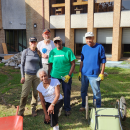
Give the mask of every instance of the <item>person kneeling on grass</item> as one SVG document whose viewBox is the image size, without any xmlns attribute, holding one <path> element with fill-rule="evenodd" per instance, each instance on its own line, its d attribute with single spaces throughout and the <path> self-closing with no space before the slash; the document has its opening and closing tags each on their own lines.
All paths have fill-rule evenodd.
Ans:
<svg viewBox="0 0 130 130">
<path fill-rule="evenodd" d="M 53 126 L 53 130 L 59 130 L 58 120 L 58 116 L 59 110 L 62 106 L 63 104 L 63 99 L 61 94 L 60 93 L 60 83 L 58 79 L 50 78 L 48 78 L 48 72 L 46 70 L 42 69 L 40 69 L 37 73 L 37 77 L 39 77 L 42 82 L 39 84 L 37 88 L 43 109 L 45 116 L 44 122 L 45 124 L 49 124 L 49 122 L 52 128 Z"/>
</svg>

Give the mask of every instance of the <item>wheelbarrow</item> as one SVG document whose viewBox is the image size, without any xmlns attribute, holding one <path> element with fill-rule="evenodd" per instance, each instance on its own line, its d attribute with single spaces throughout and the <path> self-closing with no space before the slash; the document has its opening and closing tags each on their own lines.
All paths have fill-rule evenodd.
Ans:
<svg viewBox="0 0 130 130">
<path fill-rule="evenodd" d="M 92 107 L 90 108 L 91 112 L 90 110 L 90 116 L 89 114 L 88 97 L 87 95 L 86 97 L 86 119 L 88 119 L 90 126 L 92 129 L 93 130 L 123 130 L 121 123 L 121 119 L 123 121 L 125 121 L 126 117 L 126 102 L 124 97 L 123 96 L 120 98 L 120 102 L 118 99 L 116 102 L 115 108 L 96 108 L 96 98 L 94 101 L 94 107 Z"/>
<path fill-rule="evenodd" d="M 23 130 L 23 117 L 22 116 L 18 116 L 19 105 L 18 107 L 17 105 L 17 109 L 16 114 L 15 116 L 11 116 L 5 117 L 0 118 L 0 130 Z"/>
</svg>

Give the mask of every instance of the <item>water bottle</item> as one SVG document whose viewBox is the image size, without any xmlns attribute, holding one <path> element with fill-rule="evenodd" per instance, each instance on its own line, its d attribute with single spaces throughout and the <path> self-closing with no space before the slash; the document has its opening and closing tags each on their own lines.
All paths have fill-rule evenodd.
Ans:
<svg viewBox="0 0 130 130">
<path fill-rule="evenodd" d="M 65 79 L 66 78 L 61 76 L 61 78 L 64 82 Z"/>
</svg>

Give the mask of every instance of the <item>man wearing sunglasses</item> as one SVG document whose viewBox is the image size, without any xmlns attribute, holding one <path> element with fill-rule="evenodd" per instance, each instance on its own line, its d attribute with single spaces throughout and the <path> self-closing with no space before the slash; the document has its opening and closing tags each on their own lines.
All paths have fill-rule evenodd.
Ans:
<svg viewBox="0 0 130 130">
<path fill-rule="evenodd" d="M 49 65 L 51 69 L 50 68 L 51 72 L 51 74 L 50 72 L 51 77 L 59 79 L 59 80 L 62 84 L 62 87 L 64 95 L 64 105 L 65 115 L 68 116 L 71 114 L 70 100 L 71 88 L 72 79 L 73 73 L 75 66 L 75 58 L 76 60 L 75 56 L 70 48 L 64 47 L 62 45 L 62 41 L 60 37 L 55 37 L 53 40 L 56 47 L 57 48 L 55 48 L 50 52 L 49 57 L 49 61 L 47 62 L 51 63 Z"/>
</svg>

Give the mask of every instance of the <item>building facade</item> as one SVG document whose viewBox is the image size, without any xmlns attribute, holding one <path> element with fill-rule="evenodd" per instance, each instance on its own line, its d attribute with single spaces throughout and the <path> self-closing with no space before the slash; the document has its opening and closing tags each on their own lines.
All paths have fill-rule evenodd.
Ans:
<svg viewBox="0 0 130 130">
<path fill-rule="evenodd" d="M 27 47 L 26 38 L 26 22 L 25 5 L 25 1 L 23 0 L 18 0 L 20 1 L 14 0 L 0 0 L 0 54 L 3 53 L 2 47 L 2 43 L 6 43 L 7 47 L 9 53 L 13 53 L 21 51 Z"/>
<path fill-rule="evenodd" d="M 95 38 L 95 42 L 97 42 L 103 45 L 105 49 L 106 55 L 108 60 L 117 61 L 121 59 L 123 57 L 130 57 L 130 0 L 44 0 L 44 10 L 45 28 L 49 28 L 52 30 L 53 36 L 61 36 L 64 44 L 72 49 L 75 55 L 80 55 L 82 47 L 85 43 L 85 39 L 84 35 L 87 31 L 91 31 L 94 32 Z"/>
<path fill-rule="evenodd" d="M 130 58 L 130 0 L 35 0 L 37 1 L 31 0 L 18 0 L 20 1 L 14 0 L 0 0 L 0 53 L 2 52 L 1 47 L 1 43 L 6 42 L 9 52 L 17 52 L 21 51 L 27 47 L 28 47 L 28 40 L 30 36 L 36 36 L 38 39 L 38 41 L 42 40 L 42 33 L 44 28 L 49 28 L 51 31 L 51 39 L 56 36 L 61 36 L 63 43 L 63 45 L 68 47 L 72 49 L 72 50 L 77 57 L 81 55 L 82 46 L 87 43 L 85 43 L 85 33 L 89 31 L 94 32 L 95 37 L 94 41 L 99 43 L 103 45 L 105 49 L 107 60 L 117 61 L 122 59 L 123 57 Z"/>
</svg>

